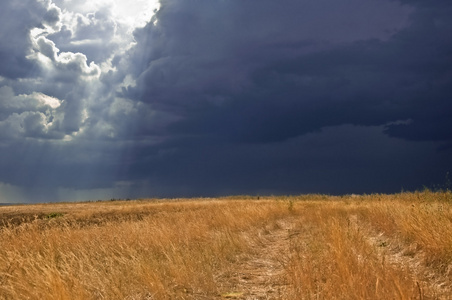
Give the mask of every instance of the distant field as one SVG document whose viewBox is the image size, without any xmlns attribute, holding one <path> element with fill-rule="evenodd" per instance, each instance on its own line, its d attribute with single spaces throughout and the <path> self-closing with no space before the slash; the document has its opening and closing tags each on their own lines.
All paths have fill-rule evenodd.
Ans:
<svg viewBox="0 0 452 300">
<path fill-rule="evenodd" d="M 390 195 L 347 196 L 339 197 L 316 195 L 285 197 L 234 197 L 214 199 L 144 200 L 4 206 L 0 207 L 0 299 L 452 299 L 452 192 L 433 192 L 428 191 Z"/>
</svg>

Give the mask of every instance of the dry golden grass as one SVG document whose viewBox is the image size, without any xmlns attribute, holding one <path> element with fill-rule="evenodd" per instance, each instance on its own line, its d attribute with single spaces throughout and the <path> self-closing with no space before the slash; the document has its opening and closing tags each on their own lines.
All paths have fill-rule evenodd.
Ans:
<svg viewBox="0 0 452 300">
<path fill-rule="evenodd" d="M 288 272 L 292 288 L 290 296 L 295 299 L 450 299 L 452 294 L 451 286 L 452 274 L 452 210 L 450 193 L 447 203 L 439 200 L 443 195 L 426 193 L 421 195 L 421 201 L 414 200 L 414 194 L 360 197 L 356 199 L 346 199 L 325 204 L 306 207 L 311 213 L 306 212 L 297 221 L 296 227 L 299 233 L 291 244 L 291 259 Z"/>
<path fill-rule="evenodd" d="M 0 207 L 0 299 L 269 299 L 450 299 L 452 284 L 452 194 L 448 192 L 426 192 L 390 195 L 351 196 L 337 197 L 310 195 L 295 197 L 269 197 L 258 200 L 248 197 L 211 199 L 149 200 L 51 204 Z"/>
</svg>

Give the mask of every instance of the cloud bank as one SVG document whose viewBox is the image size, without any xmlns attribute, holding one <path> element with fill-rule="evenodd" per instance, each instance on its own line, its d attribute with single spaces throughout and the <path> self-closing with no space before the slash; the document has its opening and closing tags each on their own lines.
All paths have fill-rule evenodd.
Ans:
<svg viewBox="0 0 452 300">
<path fill-rule="evenodd" d="M 132 1 L 126 6 L 117 1 L 98 0 L 94 1 L 29 0 L 2 4 L 0 36 L 0 202 L 25 201 L 87 200 L 96 198 L 162 196 L 212 196 L 228 194 L 354 193 L 393 192 L 441 183 L 452 165 L 452 38 L 452 5 L 444 1 L 393 1 L 353 0 L 341 3 L 332 0 L 310 1 L 291 0 L 282 5 L 272 1 L 199 1 L 163 0 L 159 2 Z"/>
</svg>

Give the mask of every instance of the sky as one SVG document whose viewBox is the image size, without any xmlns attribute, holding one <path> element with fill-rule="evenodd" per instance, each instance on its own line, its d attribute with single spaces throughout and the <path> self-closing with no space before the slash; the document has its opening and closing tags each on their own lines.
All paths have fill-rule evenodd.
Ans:
<svg viewBox="0 0 452 300">
<path fill-rule="evenodd" d="M 210 197 L 241 194 L 260 195 L 392 193 L 444 186 L 452 165 L 452 2 L 443 0 L 165 0 L 5 0 L 0 5 L 0 202 L 34 202 L 77 201 L 118 198 L 171 197 Z"/>
</svg>

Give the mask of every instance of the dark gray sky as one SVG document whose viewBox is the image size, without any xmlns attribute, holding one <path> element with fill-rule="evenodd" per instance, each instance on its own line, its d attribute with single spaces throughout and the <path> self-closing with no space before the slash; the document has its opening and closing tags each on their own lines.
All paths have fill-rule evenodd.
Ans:
<svg viewBox="0 0 452 300">
<path fill-rule="evenodd" d="M 445 184 L 447 172 L 452 169 L 452 2 L 443 0 L 284 0 L 186 0 L 136 1 L 102 0 L 87 1 L 49 0 L 2 1 L 0 15 L 0 202 L 25 202 L 147 197 L 214 196 L 235 194 L 362 193 L 389 193 Z"/>
</svg>

